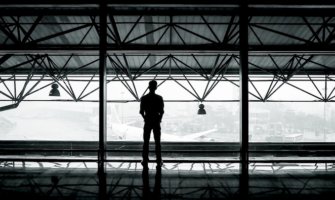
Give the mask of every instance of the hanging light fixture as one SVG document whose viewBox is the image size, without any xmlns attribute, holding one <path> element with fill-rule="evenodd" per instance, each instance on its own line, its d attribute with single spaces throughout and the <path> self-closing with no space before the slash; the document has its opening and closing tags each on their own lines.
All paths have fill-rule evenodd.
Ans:
<svg viewBox="0 0 335 200">
<path fill-rule="evenodd" d="M 201 115 L 205 115 L 206 114 L 206 110 L 203 108 L 206 107 L 202 104 L 200 104 L 199 107 L 198 114 Z"/>
<path fill-rule="evenodd" d="M 58 86 L 59 88 L 58 84 L 52 84 L 51 88 L 52 86 L 52 88 L 50 92 L 49 91 L 49 96 L 60 96 L 60 91 L 59 93 Z"/>
</svg>

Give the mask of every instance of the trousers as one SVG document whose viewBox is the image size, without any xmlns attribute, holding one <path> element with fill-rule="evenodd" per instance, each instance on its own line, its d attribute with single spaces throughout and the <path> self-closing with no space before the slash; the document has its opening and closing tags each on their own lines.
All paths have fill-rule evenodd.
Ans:
<svg viewBox="0 0 335 200">
<path fill-rule="evenodd" d="M 153 132 L 155 143 L 156 162 L 158 163 L 162 161 L 161 154 L 161 130 L 160 123 L 158 122 L 153 123 L 147 122 L 145 122 L 144 127 L 143 140 L 144 140 L 142 156 L 143 157 L 143 161 L 147 161 L 149 160 L 148 155 L 149 157 L 149 145 L 151 130 L 153 130 Z"/>
</svg>

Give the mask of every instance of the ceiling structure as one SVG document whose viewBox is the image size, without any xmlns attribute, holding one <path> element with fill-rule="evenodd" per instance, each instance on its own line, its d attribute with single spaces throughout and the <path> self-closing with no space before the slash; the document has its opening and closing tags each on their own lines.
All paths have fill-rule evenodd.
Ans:
<svg viewBox="0 0 335 200">
<path fill-rule="evenodd" d="M 107 32 L 107 82 L 120 81 L 134 97 L 135 101 L 139 101 L 135 81 L 155 78 L 164 81 L 174 81 L 194 96 L 196 101 L 206 101 L 206 95 L 200 97 L 192 86 L 191 77 L 208 82 L 205 93 L 214 89 L 219 82 L 226 81 L 239 86 L 240 57 L 239 18 L 240 1 L 212 1 L 196 5 L 181 1 L 144 1 L 140 5 L 133 1 L 110 1 L 108 5 Z M 20 102 L 26 97 L 47 87 L 56 82 L 76 101 L 82 101 L 84 97 L 99 89 L 94 87 L 90 92 L 83 90 L 79 96 L 75 96 L 70 81 L 79 78 L 88 86 L 99 79 L 99 4 L 89 0 L 78 3 L 74 1 L 35 1 L 29 4 L 19 0 L 5 1 L 0 2 L 0 86 L 1 100 Z M 335 20 L 334 16 L 335 4 L 331 1 L 276 1 L 272 4 L 265 1 L 248 1 L 248 39 L 250 95 L 257 101 L 267 101 L 283 85 L 289 85 L 313 97 L 315 101 L 333 101 L 335 85 L 331 85 L 334 81 Z M 266 95 L 261 95 L 254 83 L 261 77 L 271 84 L 267 90 Z M 316 89 L 314 93 L 293 84 L 296 80 L 312 82 Z M 322 92 L 318 81 L 332 86 Z M 12 90 L 19 81 L 24 83 L 19 91 Z M 188 87 L 182 84 L 176 77 L 185 81 Z M 14 83 L 10 89 L 10 82 Z"/>
<path fill-rule="evenodd" d="M 99 103 L 99 145 L 97 151 L 99 172 L 104 172 L 104 163 L 106 159 L 107 142 L 106 138 L 107 117 L 106 108 L 107 102 L 111 102 L 106 94 L 108 84 L 115 82 L 121 83 L 134 97 L 134 101 L 138 102 L 141 97 L 136 89 L 136 83 L 144 80 L 159 79 L 161 84 L 168 81 L 174 82 L 194 97 L 195 102 L 209 101 L 205 98 L 222 82 L 230 83 L 240 89 L 240 98 L 231 101 L 240 102 L 240 143 L 240 168 L 242 177 L 248 173 L 249 159 L 249 101 L 266 102 L 275 101 L 271 98 L 284 87 L 288 86 L 313 98 L 299 101 L 330 102 L 335 100 L 334 52 L 335 32 L 334 20 L 335 2 L 328 0 L 290 0 L 281 0 L 268 2 L 267 0 L 233 1 L 208 0 L 201 4 L 191 4 L 184 0 L 157 1 L 149 0 L 139 3 L 133 0 L 109 1 L 105 11 L 106 4 L 90 0 L 77 1 L 73 0 L 37 0 L 27 3 L 23 0 L 1 0 L 0 5 L 0 102 L 12 104 L 0 104 L 0 111 L 15 108 L 28 97 L 56 83 L 69 95 L 71 99 L 59 99 L 55 101 L 69 101 L 84 102 L 86 97 L 99 91 L 98 99 L 94 101 Z M 205 91 L 200 97 L 192 81 L 201 81 L 206 83 Z M 79 81 L 83 86 L 82 91 L 75 91 L 72 82 Z M 107 49 L 99 37 L 104 35 L 104 30 L 107 30 Z M 311 87 L 305 89 L 306 81 Z M 258 82 L 264 83 L 261 87 Z"/>
</svg>

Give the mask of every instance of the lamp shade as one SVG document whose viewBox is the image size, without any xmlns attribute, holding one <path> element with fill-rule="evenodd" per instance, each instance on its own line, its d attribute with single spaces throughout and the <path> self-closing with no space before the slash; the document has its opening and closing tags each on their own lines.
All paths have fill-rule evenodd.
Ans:
<svg viewBox="0 0 335 200">
<path fill-rule="evenodd" d="M 60 96 L 60 93 L 58 89 L 59 86 L 56 84 L 52 84 L 51 88 L 52 86 L 52 88 L 49 93 L 49 96 Z"/>
<path fill-rule="evenodd" d="M 199 107 L 198 113 L 199 115 L 203 115 L 206 114 L 206 110 L 203 108 L 206 107 L 202 104 L 200 104 Z"/>
</svg>

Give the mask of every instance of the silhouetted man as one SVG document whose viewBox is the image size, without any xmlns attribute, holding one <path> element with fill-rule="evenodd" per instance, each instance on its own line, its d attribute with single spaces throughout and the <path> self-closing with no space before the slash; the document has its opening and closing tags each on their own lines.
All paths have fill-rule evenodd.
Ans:
<svg viewBox="0 0 335 200">
<path fill-rule="evenodd" d="M 161 150 L 160 140 L 161 138 L 161 129 L 160 125 L 164 112 L 164 105 L 163 98 L 159 95 L 155 94 L 155 90 L 157 89 L 157 81 L 153 80 L 149 82 L 149 88 L 150 92 L 146 95 L 141 98 L 140 113 L 145 121 L 144 128 L 143 138 L 144 140 L 142 158 L 143 156 L 142 165 L 146 167 L 148 164 L 149 159 L 148 157 L 149 151 L 149 147 L 150 135 L 152 129 L 155 140 L 156 161 L 159 168 L 162 165 Z"/>
</svg>

